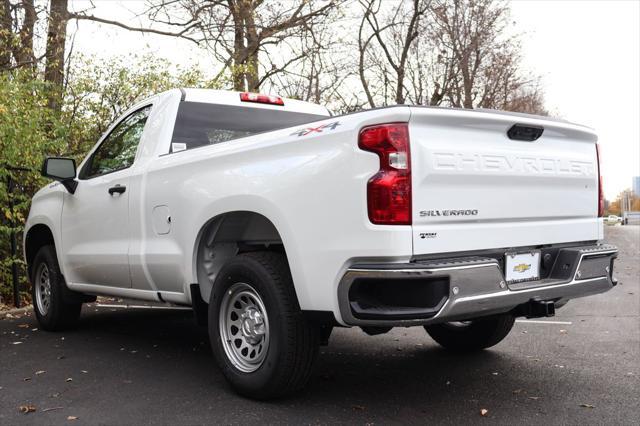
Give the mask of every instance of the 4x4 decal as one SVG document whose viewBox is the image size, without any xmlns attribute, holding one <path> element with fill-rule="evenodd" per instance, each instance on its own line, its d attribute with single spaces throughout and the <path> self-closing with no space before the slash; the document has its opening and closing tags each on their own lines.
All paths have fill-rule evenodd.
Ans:
<svg viewBox="0 0 640 426">
<path fill-rule="evenodd" d="M 337 121 L 329 123 L 316 127 L 311 127 L 302 129 L 294 132 L 289 135 L 294 136 L 295 135 L 299 137 L 307 135 L 315 132 L 320 133 L 327 129 L 331 130 L 335 130 L 335 128 L 341 124 Z"/>
</svg>

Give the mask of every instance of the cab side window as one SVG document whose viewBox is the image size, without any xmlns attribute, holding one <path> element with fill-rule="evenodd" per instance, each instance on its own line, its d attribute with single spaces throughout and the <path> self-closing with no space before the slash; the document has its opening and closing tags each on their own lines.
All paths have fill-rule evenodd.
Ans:
<svg viewBox="0 0 640 426">
<path fill-rule="evenodd" d="M 86 179 L 110 173 L 128 168 L 133 164 L 138 146 L 147 120 L 152 106 L 147 106 L 132 113 L 119 123 L 104 140 L 94 153 L 87 163 L 83 170 L 82 177 Z"/>
</svg>

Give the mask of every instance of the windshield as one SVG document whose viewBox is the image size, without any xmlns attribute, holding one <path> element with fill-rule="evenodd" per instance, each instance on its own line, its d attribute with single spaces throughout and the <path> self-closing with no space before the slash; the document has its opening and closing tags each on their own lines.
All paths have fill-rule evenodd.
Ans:
<svg viewBox="0 0 640 426">
<path fill-rule="evenodd" d="M 228 141 L 260 133 L 299 125 L 328 118 L 327 116 L 261 108 L 235 106 L 193 102 L 181 102 L 178 111 L 172 139 L 171 152 L 176 152 Z"/>
</svg>

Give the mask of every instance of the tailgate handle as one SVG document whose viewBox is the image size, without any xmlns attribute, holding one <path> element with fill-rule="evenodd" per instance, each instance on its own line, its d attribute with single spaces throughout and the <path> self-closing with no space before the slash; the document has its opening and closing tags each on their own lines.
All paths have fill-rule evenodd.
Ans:
<svg viewBox="0 0 640 426">
<path fill-rule="evenodd" d="M 509 139 L 514 140 L 532 142 L 538 139 L 542 135 L 544 128 L 540 126 L 536 126 L 521 124 L 514 124 L 507 132 Z"/>
</svg>

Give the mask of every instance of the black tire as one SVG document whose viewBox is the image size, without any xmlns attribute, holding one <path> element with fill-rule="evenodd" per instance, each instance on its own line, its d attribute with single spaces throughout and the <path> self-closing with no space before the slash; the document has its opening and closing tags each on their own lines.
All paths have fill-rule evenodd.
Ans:
<svg viewBox="0 0 640 426">
<path fill-rule="evenodd" d="M 32 266 L 31 282 L 32 284 L 32 297 L 35 314 L 41 328 L 48 331 L 61 331 L 75 326 L 80 314 L 82 303 L 70 300 L 67 287 L 58 265 L 55 249 L 51 244 L 40 248 L 35 257 Z M 41 273 L 45 267 L 47 269 L 50 286 L 49 304 L 45 310 L 43 304 L 38 299 L 38 291 L 37 287 L 41 285 Z"/>
<path fill-rule="evenodd" d="M 503 314 L 460 323 L 444 323 L 424 327 L 428 334 L 438 343 L 446 349 L 458 352 L 469 352 L 478 351 L 496 345 L 508 335 L 514 325 L 515 317 L 510 314 Z"/>
<path fill-rule="evenodd" d="M 286 257 L 282 254 L 271 252 L 252 252 L 239 255 L 228 262 L 217 275 L 210 298 L 208 312 L 209 335 L 214 356 L 223 373 L 236 392 L 246 397 L 263 400 L 285 396 L 303 388 L 309 379 L 319 348 L 319 329 L 307 321 L 300 311 Z M 253 371 L 248 372 L 242 371 L 226 352 L 220 326 L 222 305 L 228 303 L 224 293 L 232 294 L 233 288 L 240 284 L 246 284 L 261 298 L 267 313 L 268 325 L 268 345 L 262 363 Z M 239 335 L 233 335 L 234 345 Z"/>
</svg>

